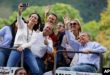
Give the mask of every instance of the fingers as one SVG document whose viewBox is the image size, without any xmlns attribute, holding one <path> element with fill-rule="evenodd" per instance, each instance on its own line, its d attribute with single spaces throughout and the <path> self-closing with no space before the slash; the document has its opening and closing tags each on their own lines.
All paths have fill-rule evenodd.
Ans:
<svg viewBox="0 0 110 75">
<path fill-rule="evenodd" d="M 45 16 L 47 16 L 49 14 L 51 7 L 49 4 L 47 7 L 46 5 L 45 12 Z"/>
<path fill-rule="evenodd" d="M 46 45 L 48 45 L 48 42 L 45 38 L 44 43 Z"/>
<path fill-rule="evenodd" d="M 86 54 L 90 54 L 92 52 L 89 50 L 83 50 L 85 51 L 81 51 Z"/>
<path fill-rule="evenodd" d="M 45 11 L 45 13 L 49 13 L 50 9 L 51 9 L 51 5 L 47 5 L 49 6 L 46 6 Z"/>
<path fill-rule="evenodd" d="M 67 15 L 66 14 L 63 18 L 65 26 L 66 25 L 67 25 L 68 22 L 70 22 L 70 17 Z"/>
<path fill-rule="evenodd" d="M 23 51 L 23 48 L 22 47 L 18 47 L 17 50 L 21 52 Z"/>
</svg>

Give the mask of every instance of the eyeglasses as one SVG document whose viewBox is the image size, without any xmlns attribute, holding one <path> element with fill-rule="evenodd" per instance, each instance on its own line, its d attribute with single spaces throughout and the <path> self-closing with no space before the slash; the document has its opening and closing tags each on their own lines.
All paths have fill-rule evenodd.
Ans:
<svg viewBox="0 0 110 75">
<path fill-rule="evenodd" d="M 70 23 L 70 26 L 75 25 L 77 25 L 77 23 L 73 22 L 75 23 Z"/>
</svg>

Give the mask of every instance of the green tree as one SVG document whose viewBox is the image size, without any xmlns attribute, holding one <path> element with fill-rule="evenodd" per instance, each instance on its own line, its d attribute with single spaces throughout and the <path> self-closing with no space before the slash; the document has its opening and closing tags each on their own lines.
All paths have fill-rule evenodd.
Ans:
<svg viewBox="0 0 110 75">
<path fill-rule="evenodd" d="M 92 37 L 92 38 L 90 39 L 95 40 L 95 38 L 97 35 L 99 31 L 99 24 L 95 21 L 91 21 L 87 23 L 82 26 L 83 30 L 89 33 Z"/>
<path fill-rule="evenodd" d="M 106 48 L 107 46 L 107 51 L 104 56 L 106 58 L 105 61 L 105 66 L 109 66 L 108 65 L 110 62 L 108 62 L 107 58 L 110 57 L 109 54 L 110 56 L 110 0 L 108 0 L 108 5 L 106 10 L 101 13 L 101 18 L 99 22 L 100 26 L 100 32 L 99 32 L 96 40 L 103 44 Z"/>
<path fill-rule="evenodd" d="M 51 7 L 50 13 L 51 12 L 55 13 L 58 17 L 58 21 L 63 21 L 63 16 L 67 14 L 73 19 L 76 18 L 80 20 L 82 23 L 83 21 L 79 14 L 79 11 L 74 8 L 71 6 L 67 4 L 59 3 L 55 3 L 57 4 L 53 4 Z M 27 7 L 29 8 L 25 9 L 25 11 L 23 11 L 23 17 L 26 18 L 27 18 L 30 13 L 35 12 L 39 13 L 41 17 L 43 22 L 44 22 L 44 14 L 45 6 L 30 6 L 32 7 Z M 4 25 L 12 24 L 10 23 L 15 20 L 17 16 L 17 12 L 16 11 L 9 17 L 8 21 L 7 19 L 4 19 L 0 20 L 1 24 L 0 25 L 2 27 Z"/>
</svg>

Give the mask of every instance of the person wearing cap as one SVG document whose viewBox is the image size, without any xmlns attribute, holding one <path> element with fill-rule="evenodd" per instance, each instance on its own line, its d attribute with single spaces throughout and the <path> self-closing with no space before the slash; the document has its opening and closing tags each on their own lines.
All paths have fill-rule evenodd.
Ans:
<svg viewBox="0 0 110 75">
<path fill-rule="evenodd" d="M 68 43 L 72 46 L 71 47 L 75 49 L 75 51 L 81 51 L 85 53 L 83 54 L 79 54 L 78 60 L 76 64 L 70 67 L 61 67 L 57 69 L 62 70 L 71 71 L 86 72 L 97 72 L 99 68 L 99 64 L 100 58 L 98 55 L 94 54 L 90 54 L 90 53 L 95 52 L 102 53 L 106 51 L 106 48 L 97 42 L 91 41 L 90 36 L 87 32 L 81 32 L 79 35 L 79 39 L 77 40 L 75 39 L 75 35 L 69 31 L 68 30 L 68 24 L 70 23 L 68 19 L 69 18 L 65 18 L 66 23 L 65 26 L 66 30 L 65 31 L 65 35 L 66 33 Z"/>
</svg>

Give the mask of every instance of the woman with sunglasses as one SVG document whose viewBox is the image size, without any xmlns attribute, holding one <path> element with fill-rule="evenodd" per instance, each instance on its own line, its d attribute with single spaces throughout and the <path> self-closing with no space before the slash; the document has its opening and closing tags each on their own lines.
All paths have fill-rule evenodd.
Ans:
<svg viewBox="0 0 110 75">
<path fill-rule="evenodd" d="M 79 20 L 75 19 L 73 20 L 71 20 L 69 26 L 69 30 L 75 35 L 75 39 L 78 40 L 79 33 L 81 32 L 81 26 Z M 78 55 L 76 54 L 65 52 L 63 52 L 64 60 L 65 58 L 65 64 L 66 62 L 65 66 L 69 66 L 71 61 L 72 61 L 72 58 L 74 62 L 74 64 L 77 60 Z M 74 50 L 69 44 L 67 41 L 67 37 L 64 35 L 61 46 L 63 47 L 63 50 L 69 51 L 73 51 Z M 73 58 L 74 57 L 74 60 Z"/>
</svg>

